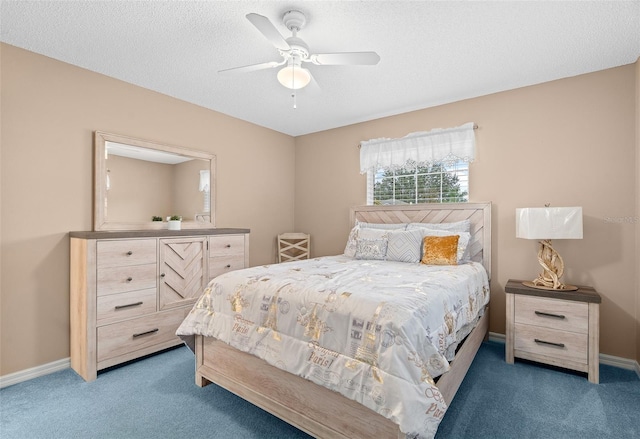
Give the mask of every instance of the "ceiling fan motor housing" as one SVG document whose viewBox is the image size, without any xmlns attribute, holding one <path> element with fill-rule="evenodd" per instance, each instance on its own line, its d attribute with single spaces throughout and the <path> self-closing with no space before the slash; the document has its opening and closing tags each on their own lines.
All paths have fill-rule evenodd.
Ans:
<svg viewBox="0 0 640 439">
<path fill-rule="evenodd" d="M 301 30 L 305 26 L 306 22 L 306 18 L 304 14 L 300 11 L 296 10 L 291 10 L 286 12 L 283 16 L 283 24 L 292 32 Z"/>
<path fill-rule="evenodd" d="M 286 51 L 281 51 L 281 54 L 286 57 L 287 52 L 290 57 L 297 58 L 302 60 L 306 60 L 309 56 L 309 49 L 306 43 L 301 39 L 297 37 L 293 36 L 286 39 L 287 42 L 292 50 Z"/>
</svg>

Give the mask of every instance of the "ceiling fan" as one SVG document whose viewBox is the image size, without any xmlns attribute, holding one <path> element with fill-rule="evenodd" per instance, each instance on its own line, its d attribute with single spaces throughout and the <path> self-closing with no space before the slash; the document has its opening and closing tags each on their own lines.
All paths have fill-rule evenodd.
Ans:
<svg viewBox="0 0 640 439">
<path fill-rule="evenodd" d="M 277 74 L 278 81 L 285 87 L 296 90 L 307 86 L 312 78 L 311 73 L 303 67 L 302 63 L 312 63 L 316 65 L 376 65 L 381 57 L 375 52 L 351 52 L 316 54 L 310 54 L 308 45 L 296 34 L 306 25 L 306 17 L 302 12 L 295 10 L 290 10 L 283 15 L 283 23 L 292 33 L 291 37 L 285 39 L 267 17 L 254 13 L 250 13 L 245 16 L 276 48 L 284 60 L 280 61 L 274 61 L 221 70 L 218 73 L 237 72 L 247 72 L 284 66 Z"/>
</svg>

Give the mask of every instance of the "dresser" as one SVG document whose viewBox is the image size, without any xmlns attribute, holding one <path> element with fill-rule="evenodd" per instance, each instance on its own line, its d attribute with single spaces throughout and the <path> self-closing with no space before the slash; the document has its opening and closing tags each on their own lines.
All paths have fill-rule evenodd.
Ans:
<svg viewBox="0 0 640 439">
<path fill-rule="evenodd" d="M 216 229 L 118 231 L 70 232 L 70 343 L 71 367 L 88 382 L 97 378 L 97 371 L 183 343 L 175 334 L 177 328 L 211 279 L 228 271 L 244 268 L 249 266 L 249 229 L 220 228 Z"/>
<path fill-rule="evenodd" d="M 599 306 L 602 297 L 592 288 L 584 286 L 575 291 L 543 290 L 526 286 L 519 280 L 509 280 L 505 288 L 506 298 L 506 362 L 512 364 L 515 357 L 588 373 L 588 381 L 598 384 L 599 380 Z"/>
</svg>

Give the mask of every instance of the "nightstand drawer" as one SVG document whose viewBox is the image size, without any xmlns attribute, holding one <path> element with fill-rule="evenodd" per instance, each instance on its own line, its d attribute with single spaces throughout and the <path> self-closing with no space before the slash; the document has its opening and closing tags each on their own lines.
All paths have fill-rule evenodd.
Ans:
<svg viewBox="0 0 640 439">
<path fill-rule="evenodd" d="M 580 303 L 573 301 L 555 299 L 540 297 L 519 295 L 515 297 L 515 322 L 519 324 L 533 325 L 557 330 L 574 332 L 584 334 L 588 333 L 589 310 L 587 303 Z"/>
<path fill-rule="evenodd" d="M 562 360 L 568 360 L 583 364 L 587 364 L 588 354 L 588 338 L 586 334 L 582 334 L 557 330 L 537 326 L 515 323 L 515 333 L 514 348 L 515 350 Z"/>
</svg>

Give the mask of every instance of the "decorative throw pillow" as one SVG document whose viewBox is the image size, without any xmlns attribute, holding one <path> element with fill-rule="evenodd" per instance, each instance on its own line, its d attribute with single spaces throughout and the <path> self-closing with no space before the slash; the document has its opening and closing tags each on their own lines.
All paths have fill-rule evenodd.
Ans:
<svg viewBox="0 0 640 439">
<path fill-rule="evenodd" d="M 378 260 L 384 260 L 386 255 L 388 243 L 388 239 L 365 239 L 359 238 L 356 240 L 357 244 L 355 259 Z"/>
<path fill-rule="evenodd" d="M 445 223 L 411 223 L 407 225 L 407 230 L 411 230 L 417 228 L 428 228 L 434 230 L 444 230 L 456 233 L 463 232 L 470 233 L 471 229 L 471 223 L 469 219 L 460 221 Z"/>
<path fill-rule="evenodd" d="M 417 229 L 408 231 L 395 230 L 390 233 L 388 239 L 387 260 L 393 261 L 415 263 L 420 262 L 421 256 L 421 251 L 422 239 L 424 235 L 424 229 Z"/>
<path fill-rule="evenodd" d="M 418 228 L 423 231 L 423 236 L 446 236 L 455 235 L 459 236 L 457 254 L 457 260 L 458 264 L 470 260 L 469 250 L 468 250 L 470 242 L 471 236 L 468 232 L 453 232 L 442 230 L 434 230 L 426 228 Z"/>
<path fill-rule="evenodd" d="M 422 264 L 433 265 L 457 265 L 457 255 L 459 235 L 450 235 L 448 236 L 425 236 L 423 239 L 423 254 L 421 262 Z"/>
</svg>

